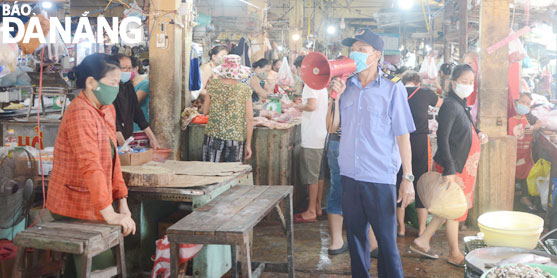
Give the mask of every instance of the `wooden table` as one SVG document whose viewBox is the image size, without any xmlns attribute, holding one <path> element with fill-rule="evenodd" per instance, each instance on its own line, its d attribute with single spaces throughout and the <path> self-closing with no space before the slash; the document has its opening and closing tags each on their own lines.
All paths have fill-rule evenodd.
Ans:
<svg viewBox="0 0 557 278">
<path fill-rule="evenodd" d="M 178 273 L 179 249 L 179 244 L 187 243 L 196 244 L 231 244 L 232 266 L 232 277 L 237 277 L 237 254 L 240 254 L 242 277 L 252 278 L 252 265 L 250 254 L 250 232 L 260 221 L 274 209 L 276 209 L 283 222 L 287 243 L 287 263 L 253 263 L 255 270 L 253 277 L 259 277 L 266 267 L 271 271 L 288 273 L 290 278 L 294 278 L 293 251 L 293 244 L 294 238 L 293 233 L 292 186 L 260 186 L 238 185 L 228 191 L 181 220 L 168 229 L 168 237 L 171 247 L 171 277 L 177 277 Z M 279 204 L 286 199 L 286 218 L 282 214 Z M 216 278 L 221 276 L 207 276 Z"/>
<path fill-rule="evenodd" d="M 163 235 L 157 235 L 157 223 L 177 209 L 178 205 L 188 205 L 194 211 L 215 198 L 237 184 L 253 184 L 253 178 L 251 172 L 251 166 L 247 165 L 244 171 L 236 173 L 221 183 L 189 188 L 139 187 L 128 187 L 129 197 L 129 204 L 132 215 L 137 227 L 136 236 L 127 236 L 126 241 L 126 251 L 129 255 L 127 262 L 132 276 L 152 269 L 153 264 L 149 257 L 155 252 L 155 241 Z M 230 269 L 230 246 L 222 245 L 210 245 L 203 248 L 193 260 L 194 272 L 194 277 L 219 277 Z M 136 248 L 135 252 L 127 249 Z"/>
<path fill-rule="evenodd" d="M 301 124 L 296 124 L 287 129 L 270 129 L 266 127 L 255 127 L 253 133 L 253 141 L 252 145 L 253 155 L 249 162 L 252 166 L 254 177 L 254 183 L 257 185 L 290 185 L 294 184 L 294 170 L 296 166 L 294 159 L 294 150 L 296 146 L 300 145 L 301 139 Z M 205 127 L 205 125 L 189 125 L 186 131 L 187 135 L 183 149 L 182 157 L 189 161 L 198 161 L 202 160 L 202 149 Z"/>
</svg>

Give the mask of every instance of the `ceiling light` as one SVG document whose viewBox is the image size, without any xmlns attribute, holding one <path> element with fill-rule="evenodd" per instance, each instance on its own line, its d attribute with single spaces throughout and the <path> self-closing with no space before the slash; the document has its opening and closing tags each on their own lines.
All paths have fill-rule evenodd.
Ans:
<svg viewBox="0 0 557 278">
<path fill-rule="evenodd" d="M 300 39 L 300 35 L 298 34 L 294 34 L 293 33 L 292 38 L 294 41 L 298 41 Z"/>
<path fill-rule="evenodd" d="M 432 50 L 431 46 L 430 45 L 426 45 L 425 48 L 426 52 L 428 52 Z"/>
<path fill-rule="evenodd" d="M 52 7 L 52 3 L 48 1 L 44 1 L 46 2 L 42 2 L 42 7 L 46 9 L 50 9 Z"/>
<path fill-rule="evenodd" d="M 282 46 L 278 46 L 277 49 L 278 51 L 282 51 L 283 49 L 283 47 Z"/>
<path fill-rule="evenodd" d="M 408 10 L 412 8 L 413 4 L 413 0 L 398 0 L 399 9 L 400 8 L 404 10 Z"/>
<path fill-rule="evenodd" d="M 331 25 L 327 27 L 327 33 L 331 35 L 334 35 L 336 32 L 336 27 L 332 25 Z"/>
</svg>

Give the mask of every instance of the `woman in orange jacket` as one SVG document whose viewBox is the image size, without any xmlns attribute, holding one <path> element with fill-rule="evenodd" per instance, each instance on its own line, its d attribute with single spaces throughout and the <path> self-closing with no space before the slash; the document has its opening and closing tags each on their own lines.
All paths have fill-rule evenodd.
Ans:
<svg viewBox="0 0 557 278">
<path fill-rule="evenodd" d="M 48 189 L 47 207 L 53 215 L 56 220 L 72 220 L 77 219 L 103 221 L 109 224 L 120 225 L 124 235 L 135 234 L 135 224 L 131 217 L 126 198 L 128 193 L 122 176 L 121 167 L 116 147 L 115 109 L 112 103 L 118 94 L 121 72 L 118 61 L 111 59 L 108 55 L 100 54 L 92 54 L 84 59 L 69 75 L 70 79 L 76 80 L 76 87 L 82 90 L 77 97 L 73 100 L 64 114 L 55 143 L 54 154 L 54 162 Z M 93 259 L 93 269 L 104 267 L 114 260 L 109 250 L 106 254 L 101 254 Z M 118 203 L 118 212 L 114 210 L 113 203 L 116 199 Z M 75 260 L 76 264 L 80 264 L 81 260 Z"/>
</svg>

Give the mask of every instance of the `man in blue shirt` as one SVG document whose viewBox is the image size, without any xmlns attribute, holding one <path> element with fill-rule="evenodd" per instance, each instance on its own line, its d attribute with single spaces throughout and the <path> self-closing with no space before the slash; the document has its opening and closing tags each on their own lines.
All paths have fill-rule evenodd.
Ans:
<svg viewBox="0 0 557 278">
<path fill-rule="evenodd" d="M 345 82 L 337 78 L 333 83 L 333 89 L 340 93 L 340 115 L 343 132 L 340 143 L 339 160 L 341 181 L 343 188 L 342 205 L 350 252 L 352 277 L 369 277 L 370 259 L 368 239 L 369 223 L 376 236 L 379 248 L 378 269 L 379 277 L 397 278 L 403 276 L 402 265 L 396 242 L 396 204 L 402 201 L 402 209 L 414 201 L 414 193 L 409 134 L 416 130 L 408 103 L 406 90 L 402 82 L 398 82 L 398 78 L 386 75 L 377 67 L 381 58 L 384 42 L 378 35 L 367 29 L 357 31 L 355 38 L 344 39 L 343 45 L 351 47 L 350 57 L 356 61 L 357 75 Z M 397 201 L 395 185 L 397 173 L 402 163 L 404 173 Z"/>
</svg>

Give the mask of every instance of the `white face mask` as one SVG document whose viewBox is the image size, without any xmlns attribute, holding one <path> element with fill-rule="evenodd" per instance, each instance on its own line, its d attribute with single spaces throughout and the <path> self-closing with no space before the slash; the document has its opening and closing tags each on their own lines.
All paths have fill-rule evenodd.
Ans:
<svg viewBox="0 0 557 278">
<path fill-rule="evenodd" d="M 455 91 L 456 95 L 460 97 L 461 98 L 466 98 L 472 94 L 474 90 L 474 85 L 468 85 L 456 83 L 456 86 Z"/>
</svg>

